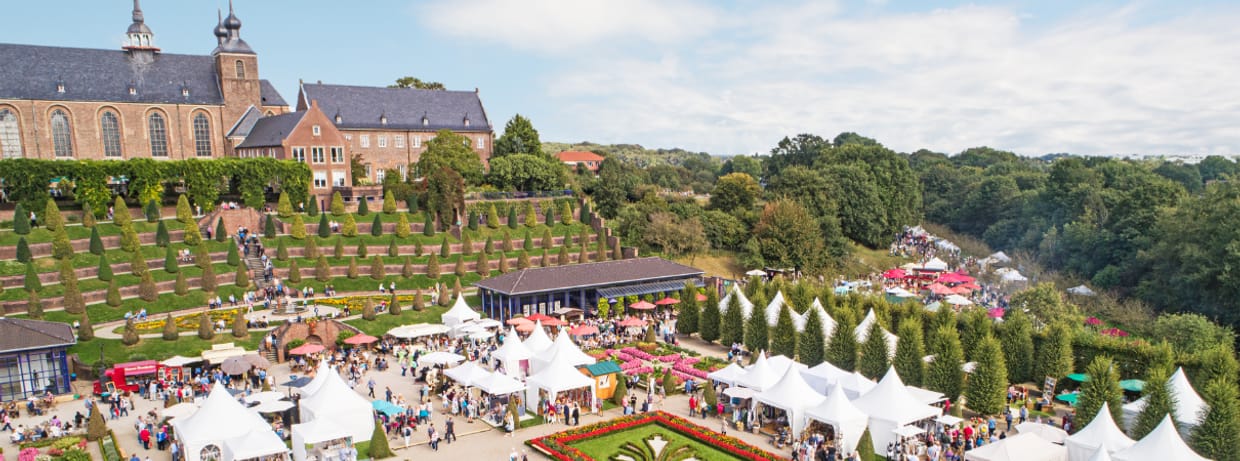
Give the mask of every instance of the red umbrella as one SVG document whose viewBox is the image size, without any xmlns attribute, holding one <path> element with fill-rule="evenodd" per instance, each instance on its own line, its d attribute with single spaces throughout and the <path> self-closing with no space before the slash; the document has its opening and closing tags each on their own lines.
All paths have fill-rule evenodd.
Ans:
<svg viewBox="0 0 1240 461">
<path fill-rule="evenodd" d="M 975 291 L 980 290 L 981 290 L 981 286 L 980 286 L 973 282 L 967 282 L 960 285 L 959 286 L 965 287 Z"/>
<path fill-rule="evenodd" d="M 700 293 L 696 295 L 696 300 L 699 302 L 703 302 L 707 300 L 709 298 L 705 295 Z"/>
<path fill-rule="evenodd" d="M 657 305 L 664 306 L 676 304 L 681 302 L 677 299 L 669 297 L 664 298 L 659 300 L 654 303 Z"/>
<path fill-rule="evenodd" d="M 967 287 L 963 285 L 958 285 L 958 286 L 950 288 L 951 292 L 957 294 L 965 295 L 969 294 L 974 290 Z"/>
<path fill-rule="evenodd" d="M 991 318 L 1001 318 L 1004 316 L 1005 312 L 1003 308 L 993 308 L 988 311 L 988 316 Z"/>
<path fill-rule="evenodd" d="M 536 327 L 534 323 L 526 322 L 518 324 L 514 327 L 518 332 L 527 333 L 532 332 Z"/>
<path fill-rule="evenodd" d="M 542 320 L 541 323 L 544 326 L 552 326 L 550 327 L 562 326 L 567 323 L 563 321 L 555 318 L 549 318 L 546 320 Z"/>
<path fill-rule="evenodd" d="M 891 269 L 886 271 L 882 274 L 884 278 L 891 279 L 898 279 L 903 278 L 908 274 L 902 269 L 897 268 L 895 269 Z"/>
<path fill-rule="evenodd" d="M 535 313 L 524 317 L 532 323 L 541 321 L 545 324 L 550 320 L 555 320 L 555 318 L 544 314 L 539 313 Z"/>
<path fill-rule="evenodd" d="M 308 343 L 293 349 L 289 351 L 289 354 L 294 355 L 306 355 L 323 351 L 325 348 L 324 346 L 317 344 Z"/>
<path fill-rule="evenodd" d="M 927 286 L 923 290 L 927 290 L 936 295 L 949 295 L 954 293 L 951 289 L 940 283 L 934 283 Z"/>
<path fill-rule="evenodd" d="M 641 300 L 629 306 L 630 308 L 640 310 L 651 310 L 655 308 L 655 305 L 644 300 Z"/>
<path fill-rule="evenodd" d="M 936 282 L 943 283 L 963 283 L 972 282 L 976 279 L 967 275 L 956 273 L 946 273 L 939 276 L 936 280 Z"/>
<path fill-rule="evenodd" d="M 352 345 L 356 345 L 367 344 L 375 342 L 378 338 L 369 335 L 363 334 L 359 334 L 348 338 L 344 340 L 344 343 Z"/>
<path fill-rule="evenodd" d="M 575 336 L 582 336 L 595 334 L 599 333 L 599 329 L 595 326 L 589 325 L 579 325 L 568 330 L 569 334 Z"/>
<path fill-rule="evenodd" d="M 533 322 L 528 319 L 524 317 L 516 317 L 508 319 L 505 323 L 511 326 L 520 326 L 526 324 L 533 325 Z"/>
<path fill-rule="evenodd" d="M 645 326 L 646 322 L 645 321 L 635 317 L 629 317 L 617 323 L 621 327 L 636 327 Z"/>
</svg>

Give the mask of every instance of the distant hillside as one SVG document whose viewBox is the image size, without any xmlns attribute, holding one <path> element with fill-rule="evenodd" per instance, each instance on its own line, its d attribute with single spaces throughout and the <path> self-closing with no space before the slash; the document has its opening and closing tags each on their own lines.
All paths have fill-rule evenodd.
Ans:
<svg viewBox="0 0 1240 461">
<path fill-rule="evenodd" d="M 648 149 L 638 144 L 615 144 L 605 145 L 588 142 L 571 143 L 549 142 L 543 142 L 542 147 L 545 152 L 551 155 L 570 150 L 589 151 L 607 157 L 617 157 L 642 168 L 662 164 L 683 165 L 687 159 L 710 160 L 710 154 L 703 152 L 690 152 L 679 148 L 665 149 Z"/>
</svg>

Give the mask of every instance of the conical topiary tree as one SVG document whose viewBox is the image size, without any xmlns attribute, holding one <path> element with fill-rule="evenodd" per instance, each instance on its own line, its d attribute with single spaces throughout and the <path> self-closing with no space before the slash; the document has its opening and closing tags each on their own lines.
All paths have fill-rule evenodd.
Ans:
<svg viewBox="0 0 1240 461">
<path fill-rule="evenodd" d="M 342 238 L 338 236 L 334 244 L 333 253 L 333 257 L 338 259 L 344 257 L 344 247 Z"/>
<path fill-rule="evenodd" d="M 1021 308 L 1005 310 L 1004 320 L 998 327 L 998 337 L 1002 345 L 1009 378 L 1013 382 L 1020 383 L 1033 381 L 1034 345 L 1032 334 L 1032 323 L 1027 314 Z M 1074 424 L 1075 427 L 1084 427 L 1084 424 Z"/>
<path fill-rule="evenodd" d="M 371 235 L 377 237 L 383 235 L 383 224 L 381 220 L 381 215 L 376 214 L 372 220 L 371 229 Z"/>
<path fill-rule="evenodd" d="M 236 245 L 228 245 L 228 251 L 226 261 L 227 264 L 233 266 L 238 266 L 241 262 L 239 253 Z"/>
<path fill-rule="evenodd" d="M 454 273 L 458 278 L 463 277 L 466 273 L 466 267 L 463 255 L 458 254 L 456 260 L 455 264 Z"/>
<path fill-rule="evenodd" d="M 678 333 L 688 336 L 697 331 L 699 313 L 698 304 L 696 300 L 697 289 L 691 282 L 687 282 L 680 295 L 680 301 L 676 306 L 677 313 L 676 324 Z"/>
<path fill-rule="evenodd" d="M 174 287 L 174 293 L 178 296 L 185 296 L 188 292 L 188 287 L 185 272 L 179 270 L 175 278 Z"/>
<path fill-rule="evenodd" d="M 195 224 L 192 223 L 185 226 L 183 234 L 183 243 L 188 246 L 195 247 L 201 244 L 203 239 L 199 227 Z"/>
<path fill-rule="evenodd" d="M 275 216 L 267 213 L 264 226 L 264 238 L 272 239 L 276 237 L 277 233 L 275 222 Z"/>
<path fill-rule="evenodd" d="M 392 257 L 399 257 L 399 247 L 396 240 L 395 235 L 390 239 L 387 252 L 387 256 Z"/>
<path fill-rule="evenodd" d="M 94 339 L 93 325 L 87 312 L 82 313 L 77 332 L 78 341 L 89 341 Z"/>
<path fill-rule="evenodd" d="M 727 305 L 727 309 L 723 314 L 720 326 L 720 340 L 723 345 L 739 344 L 744 342 L 744 313 L 737 297 L 733 295 L 730 299 Z M 755 306 L 754 312 L 762 310 Z M 765 326 L 765 319 L 762 324 Z M 751 352 L 756 353 L 759 351 L 752 351 Z"/>
<path fill-rule="evenodd" d="M 450 249 L 450 245 L 446 237 L 442 239 L 440 248 L 439 255 L 442 259 L 448 257 L 451 253 Z"/>
<path fill-rule="evenodd" d="M 963 356 L 958 333 L 954 325 L 946 325 L 936 330 L 931 338 L 929 352 L 935 356 L 933 361 L 928 365 L 924 382 L 928 389 L 943 393 L 947 399 L 954 401 L 959 397 L 963 389 L 964 375 L 962 368 L 963 362 Z"/>
<path fill-rule="evenodd" d="M 1123 421 L 1122 416 L 1123 392 L 1119 384 L 1119 372 L 1110 356 L 1100 355 L 1095 357 L 1085 369 L 1088 380 L 1081 384 L 1076 407 L 1076 415 L 1073 426 L 1078 429 L 1087 426 L 1096 416 L 1103 404 L 1107 404 L 1114 420 Z M 970 377 L 970 383 L 976 378 Z"/>
<path fill-rule="evenodd" d="M 1146 381 L 1142 394 L 1142 398 L 1146 403 L 1133 422 L 1129 435 L 1135 440 L 1140 440 L 1154 430 L 1168 414 L 1175 420 L 1174 410 L 1177 404 L 1177 399 L 1171 392 L 1167 382 L 1169 378 L 1169 374 L 1166 369 L 1159 367 L 1151 369 L 1147 372 Z"/>
<path fill-rule="evenodd" d="M 288 251 L 285 239 L 284 237 L 277 239 L 277 244 L 276 259 L 280 261 L 287 261 L 289 257 Z"/>
<path fill-rule="evenodd" d="M 816 310 L 810 310 L 805 313 L 806 319 L 803 331 L 799 334 L 797 342 L 797 359 L 808 366 L 813 367 L 825 361 L 825 326 L 822 318 Z"/>
<path fill-rule="evenodd" d="M 177 220 L 185 225 L 189 225 L 193 223 L 193 215 L 187 196 L 184 194 L 180 194 L 178 198 L 176 209 Z"/>
<path fill-rule="evenodd" d="M 357 214 L 360 216 L 365 216 L 369 214 L 368 197 L 362 196 L 358 201 Z"/>
<path fill-rule="evenodd" d="M 473 255 L 473 241 L 472 236 L 468 233 L 463 233 L 461 240 L 461 254 L 467 256 Z M 446 238 L 445 241 L 446 244 Z"/>
<path fill-rule="evenodd" d="M 179 272 L 179 263 L 176 251 L 171 246 L 167 246 L 165 251 L 164 270 L 168 273 L 175 273 Z"/>
<path fill-rule="evenodd" d="M 179 335 L 178 327 L 175 320 L 170 312 L 164 319 L 164 325 L 162 329 L 162 338 L 167 341 L 174 341 L 178 339 Z"/>
<path fill-rule="evenodd" d="M 395 198 L 391 190 L 389 190 L 384 192 L 382 211 L 385 215 L 386 214 L 390 215 L 395 213 L 397 209 L 396 202 Z"/>
<path fill-rule="evenodd" d="M 791 316 L 791 308 L 785 303 L 781 308 L 778 317 L 776 325 L 773 330 L 773 334 L 771 338 L 771 349 L 775 355 L 783 355 L 787 357 L 795 357 L 797 346 L 797 333 L 796 328 Z M 759 310 L 755 308 L 755 313 Z"/>
<path fill-rule="evenodd" d="M 113 222 L 116 226 L 121 227 L 128 224 L 132 224 L 132 217 L 129 213 L 129 211 L 122 197 L 118 195 L 114 200 L 113 209 Z"/>
<path fill-rule="evenodd" d="M 311 202 L 309 207 L 307 207 L 306 212 L 309 217 L 315 217 L 320 215 L 320 210 L 322 205 L 320 200 L 315 197 L 311 197 Z"/>
<path fill-rule="evenodd" d="M 158 290 L 150 272 L 149 271 L 144 273 L 140 276 L 139 291 L 139 298 L 144 301 L 151 302 L 158 300 Z"/>
<path fill-rule="evenodd" d="M 146 218 L 149 223 L 153 223 L 157 222 L 161 220 L 160 212 L 160 208 L 156 200 L 153 199 L 148 201 L 145 207 L 144 212 Z"/>
<path fill-rule="evenodd" d="M 743 343 L 745 347 L 749 352 L 754 353 L 770 349 L 770 330 L 768 326 L 764 310 L 755 308 L 745 320 L 743 330 Z M 732 308 L 731 301 L 728 306 L 730 312 Z M 725 313 L 725 319 L 729 316 Z M 739 311 L 739 303 L 737 303 L 738 309 Z M 736 301 L 734 297 L 732 301 Z"/>
<path fill-rule="evenodd" d="M 29 219 L 28 220 L 29 213 L 20 202 L 15 206 L 14 217 L 14 224 L 13 228 L 15 233 L 19 235 L 28 235 L 31 229 Z"/>
<path fill-rule="evenodd" d="M 102 281 L 109 281 L 113 279 L 113 273 L 109 262 L 106 256 L 100 256 L 97 268 L 97 278 Z"/>
<path fill-rule="evenodd" d="M 53 232 L 52 249 L 52 254 L 53 258 L 61 260 L 71 258 L 74 254 L 74 250 L 66 231 L 62 225 L 62 227 Z"/>
<path fill-rule="evenodd" d="M 517 269 L 522 270 L 527 269 L 531 267 L 531 263 L 530 258 L 528 251 L 522 250 L 518 256 Z"/>
<path fill-rule="evenodd" d="M 460 278 L 458 276 L 454 281 L 451 298 L 444 300 L 443 305 L 447 306 L 452 303 L 450 302 L 462 296 L 462 287 Z"/>
<path fill-rule="evenodd" d="M 398 219 L 396 224 L 394 233 L 397 238 L 404 239 L 409 237 L 411 233 L 410 223 L 407 217 L 407 213 L 402 213 L 398 214 Z"/>
<path fill-rule="evenodd" d="M 415 275 L 412 264 L 412 258 L 407 255 L 404 259 L 401 271 L 401 276 L 406 279 L 411 279 Z"/>
<path fill-rule="evenodd" d="M 298 260 L 294 259 L 295 260 L 290 261 L 287 278 L 289 282 L 298 283 L 302 281 Z"/>
<path fill-rule="evenodd" d="M 110 280 L 106 295 L 105 303 L 112 307 L 117 307 L 121 305 L 122 301 L 121 295 L 120 295 L 116 280 Z"/>
<path fill-rule="evenodd" d="M 61 281 L 64 290 L 63 301 L 63 307 L 66 313 L 75 314 L 79 314 L 85 312 L 85 303 L 79 287 L 77 276 L 69 260 L 62 260 Z"/>
<path fill-rule="evenodd" d="M 372 258 L 372 262 L 370 270 L 370 277 L 375 280 L 382 280 L 386 277 L 384 261 L 380 256 L 376 255 Z"/>
<path fill-rule="evenodd" d="M 885 374 L 890 365 L 889 360 L 891 351 L 880 322 L 876 321 L 869 326 L 866 339 L 860 346 L 857 371 L 870 379 L 879 379 Z"/>
<path fill-rule="evenodd" d="M 553 227 L 556 221 L 555 218 L 554 207 L 549 205 L 549 206 L 544 207 L 544 224 L 549 227 Z"/>
<path fill-rule="evenodd" d="M 413 237 L 414 247 L 414 256 L 420 257 L 424 254 L 424 249 L 421 238 Z"/>
<path fill-rule="evenodd" d="M 503 274 L 508 273 L 510 269 L 508 260 L 509 261 L 507 256 L 501 253 L 498 258 L 498 269 L 499 273 Z"/>
<path fill-rule="evenodd" d="M 925 352 L 923 334 L 923 324 L 919 315 L 907 316 L 900 321 L 897 334 L 898 340 L 893 361 L 893 365 L 904 383 L 914 386 L 922 386 L 923 378 L 925 371 L 925 363 L 923 359 Z"/>
<path fill-rule="evenodd" d="M 81 220 L 83 227 L 89 228 L 93 228 L 96 224 L 96 217 L 89 202 L 85 202 L 82 204 L 83 208 L 82 209 Z"/>
<path fill-rule="evenodd" d="M 358 234 L 356 222 L 352 214 L 345 214 L 341 226 L 341 235 L 348 237 L 356 237 Z"/>
<path fill-rule="evenodd" d="M 1040 382 L 1042 378 L 1047 377 L 1061 378 L 1073 372 L 1073 354 L 1071 342 L 1071 333 L 1068 327 L 1060 323 L 1056 323 L 1050 327 L 1047 337 L 1043 340 L 1037 354 L 1036 369 L 1034 379 Z"/>
<path fill-rule="evenodd" d="M 349 263 L 346 274 L 346 277 L 350 279 L 358 279 L 359 273 L 357 263 L 357 258 L 357 256 L 350 257 Z"/>
<path fill-rule="evenodd" d="M 476 263 L 475 264 L 475 272 L 484 277 L 488 276 L 490 273 L 490 265 L 489 258 L 486 252 L 482 252 L 478 254 Z"/>
<path fill-rule="evenodd" d="M 200 288 L 204 291 L 210 293 L 215 291 L 218 286 L 218 282 L 213 265 L 207 265 L 202 270 L 200 278 Z"/>
<path fill-rule="evenodd" d="M 394 456 L 393 452 L 390 449 L 387 439 L 387 435 L 384 429 L 384 425 L 382 421 L 376 420 L 374 425 L 374 429 L 366 455 L 372 459 L 382 459 Z"/>
<path fill-rule="evenodd" d="M 149 267 L 146 262 L 144 255 L 138 251 L 131 254 L 130 267 L 131 275 L 140 276 L 145 273 L 149 272 Z"/>
<path fill-rule="evenodd" d="M 617 385 L 612 397 L 612 402 L 617 406 L 623 406 L 628 393 L 627 379 L 620 375 L 617 379 Z"/>
<path fill-rule="evenodd" d="M 46 206 L 42 218 L 42 220 L 47 230 L 54 233 L 64 228 L 64 218 L 54 200 L 46 200 L 45 202 Z"/>
<path fill-rule="evenodd" d="M 526 227 L 533 227 L 537 226 L 538 222 L 536 212 L 532 202 L 527 201 L 525 205 L 524 211 L 523 222 Z"/>
<path fill-rule="evenodd" d="M 136 320 L 132 318 L 125 323 L 121 339 L 122 344 L 126 346 L 131 346 L 135 345 L 141 340 L 137 333 L 135 325 Z"/>
<path fill-rule="evenodd" d="M 276 211 L 281 218 L 288 218 L 293 216 L 294 212 L 290 200 L 285 192 L 281 191 L 278 197 Z"/>
<path fill-rule="evenodd" d="M 205 269 L 213 265 L 212 259 L 208 245 L 204 243 L 194 246 L 194 263 L 201 269 Z"/>
<path fill-rule="evenodd" d="M 994 415 L 999 413 L 1005 408 L 1007 387 L 1009 383 L 1001 346 L 996 338 L 988 334 L 981 339 L 977 345 L 979 350 L 975 360 L 976 366 L 967 381 L 965 392 L 965 401 L 969 408 L 982 415 Z"/>
<path fill-rule="evenodd" d="M 708 382 L 703 392 L 703 400 L 707 407 L 713 411 L 716 407 L 718 400 L 717 395 L 714 389 L 714 386 Z"/>
<path fill-rule="evenodd" d="M 27 308 L 28 316 L 33 319 L 43 319 L 44 309 L 40 298 L 37 291 L 30 291 L 28 299 Z"/>
<path fill-rule="evenodd" d="M 369 257 L 368 248 L 365 241 L 360 241 L 356 249 L 356 256 L 363 259 Z"/>
<path fill-rule="evenodd" d="M 27 242 L 24 236 L 20 236 L 18 242 L 16 249 L 16 260 L 20 263 L 30 262 L 32 259 L 32 255 Z"/>
<path fill-rule="evenodd" d="M 164 221 L 158 221 L 155 239 L 156 246 L 165 247 L 170 244 L 170 238 L 168 230 Z"/>
<path fill-rule="evenodd" d="M 37 272 L 36 272 L 32 262 L 27 262 L 24 280 L 24 287 L 27 292 L 37 292 L 42 290 L 42 284 Z"/>
<path fill-rule="evenodd" d="M 376 319 L 376 314 L 374 304 L 370 298 L 366 298 L 363 303 L 362 314 L 362 318 L 365 320 L 372 321 Z"/>
<path fill-rule="evenodd" d="M 213 339 L 215 334 L 211 320 L 207 313 L 208 312 L 203 312 L 200 316 L 198 331 L 198 338 L 205 340 L 209 340 Z"/>
<path fill-rule="evenodd" d="M 504 231 L 502 238 L 501 245 L 502 251 L 506 252 L 510 252 L 515 250 L 513 243 L 511 235 L 508 231 Z"/>
<path fill-rule="evenodd" d="M 872 437 L 867 426 L 860 439 L 856 448 L 859 461 L 877 461 L 877 456 L 875 455 Z"/>
<path fill-rule="evenodd" d="M 428 260 L 426 268 L 426 274 L 429 279 L 433 280 L 437 280 L 440 276 L 441 269 L 439 260 L 437 254 L 431 254 Z"/>
<path fill-rule="evenodd" d="M 227 240 L 228 236 L 227 232 L 222 216 L 217 219 L 215 230 L 215 240 L 219 242 L 223 242 Z"/>
<path fill-rule="evenodd" d="M 542 236 L 540 240 L 540 246 L 545 250 L 553 249 L 554 239 L 550 228 L 544 229 L 544 230 L 544 231 Z"/>
<path fill-rule="evenodd" d="M 436 232 L 433 218 L 431 213 L 429 211 L 424 214 L 423 235 L 427 237 L 432 237 L 436 235 Z"/>
<path fill-rule="evenodd" d="M 1189 442 L 1192 448 L 1199 454 L 1208 458 L 1220 461 L 1225 460 L 1233 461 L 1240 458 L 1235 447 L 1240 446 L 1240 394 L 1234 381 L 1223 378 L 1216 378 L 1206 382 L 1201 396 L 1208 405 L 1202 416 L 1200 424 L 1193 429 Z"/>
<path fill-rule="evenodd" d="M 242 266 L 238 266 L 235 274 L 234 281 L 236 287 L 244 289 L 250 287 L 250 279 L 248 273 L 248 268 L 243 265 Z"/>
<path fill-rule="evenodd" d="M 249 336 L 247 321 L 242 312 L 238 311 L 237 315 L 234 316 L 232 327 L 232 336 L 235 338 L 245 338 Z"/>
<path fill-rule="evenodd" d="M 492 229 L 498 229 L 500 225 L 498 212 L 494 203 L 491 203 L 488 209 L 486 218 L 487 226 Z"/>
<path fill-rule="evenodd" d="M 108 430 L 105 419 L 102 414 L 103 412 L 97 405 L 94 410 L 90 412 L 88 420 L 86 438 L 93 442 L 99 440 L 108 435 Z"/>
<path fill-rule="evenodd" d="M 344 215 L 346 211 L 343 200 L 339 192 L 333 192 L 330 201 L 330 205 L 329 209 L 332 215 L 338 217 Z"/>
<path fill-rule="evenodd" d="M 567 246 L 561 245 L 559 249 L 556 260 L 556 264 L 560 266 L 568 265 L 570 263 L 570 259 Z"/>
<path fill-rule="evenodd" d="M 102 255 L 105 250 L 97 227 L 92 227 L 89 247 L 89 251 L 93 254 L 98 255 Z"/>
<path fill-rule="evenodd" d="M 415 312 L 424 310 L 423 292 L 420 287 L 415 290 L 414 298 L 411 304 L 411 307 Z"/>
<path fill-rule="evenodd" d="M 479 216 L 477 210 L 472 209 L 468 212 L 466 226 L 470 231 L 477 231 L 479 227 Z"/>
<path fill-rule="evenodd" d="M 322 238 L 326 238 L 330 236 L 331 232 L 331 228 L 327 218 L 327 214 L 321 214 L 317 228 L 317 235 Z"/>
<path fill-rule="evenodd" d="M 827 343 L 825 354 L 826 361 L 846 371 L 856 370 L 858 351 L 859 347 L 854 332 L 856 325 L 852 309 L 841 309 L 835 314 L 836 325 Z"/>
<path fill-rule="evenodd" d="M 304 246 L 303 257 L 310 259 L 317 259 L 320 255 L 316 238 L 307 238 Z"/>
</svg>

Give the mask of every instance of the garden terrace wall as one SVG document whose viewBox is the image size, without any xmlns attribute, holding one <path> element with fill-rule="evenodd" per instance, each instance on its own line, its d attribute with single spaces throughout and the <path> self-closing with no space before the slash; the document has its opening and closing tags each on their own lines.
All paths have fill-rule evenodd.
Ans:
<svg viewBox="0 0 1240 461">
<path fill-rule="evenodd" d="M 12 275 L 0 277 L 0 285 L 6 289 L 24 286 L 24 275 Z M 97 278 L 98 266 L 91 266 L 75 269 L 75 274 L 80 279 Z M 38 276 L 41 283 L 45 285 L 59 282 L 60 276 L 58 270 L 48 272 L 41 272 Z M 131 263 L 127 262 L 111 264 L 112 273 L 117 274 L 131 273 Z M 148 270 L 164 270 L 165 258 L 147 260 Z M 221 263 L 227 260 L 227 252 L 217 252 L 210 255 L 213 263 Z M 177 267 L 193 267 L 193 263 L 183 263 Z"/>
<path fill-rule="evenodd" d="M 17 300 L 0 303 L 0 307 L 6 314 L 23 313 L 27 312 L 28 300 Z M 96 291 L 83 292 L 82 296 L 85 304 L 103 303 L 106 299 L 106 289 Z M 52 310 L 58 310 L 63 308 L 63 296 L 41 299 L 45 311 Z M 139 296 L 140 286 L 134 285 L 117 288 L 122 298 L 135 298 Z M 175 280 L 154 282 L 158 293 L 170 293 L 174 291 Z M 201 287 L 201 277 L 186 278 L 186 284 L 189 289 L 196 289 Z M 232 281 L 225 282 L 217 275 L 218 286 L 232 286 Z"/>
<path fill-rule="evenodd" d="M 289 239 L 286 243 L 286 249 L 290 257 L 304 257 L 304 241 Z M 388 245 L 367 245 L 367 256 L 378 255 L 387 256 Z M 403 256 L 414 256 L 416 245 L 398 245 L 398 255 Z M 428 255 L 432 253 L 438 254 L 439 248 L 439 243 L 427 243 L 423 242 L 423 254 Z M 334 239 L 319 246 L 320 253 L 330 257 L 333 253 Z M 343 255 L 347 257 L 357 255 L 357 248 L 356 244 L 351 245 L 345 241 Z M 453 243 L 449 245 L 451 254 L 462 254 L 463 243 Z M 485 246 L 485 242 L 473 242 L 474 254 L 481 252 Z M 522 249 L 523 238 L 513 237 L 514 250 Z M 563 244 L 563 237 L 552 237 L 553 246 L 557 248 Z M 536 251 L 541 248 L 542 238 L 534 238 Z M 501 249 L 503 243 L 499 241 L 492 241 L 497 252 Z M 269 258 L 275 243 L 267 240 Z M 596 239 L 592 235 L 589 242 L 593 243 Z"/>
<path fill-rule="evenodd" d="M 51 256 L 51 242 L 28 244 L 33 258 Z M 99 237 L 105 248 L 119 248 L 121 235 Z M 82 252 L 89 251 L 90 239 L 82 239 L 72 240 L 71 243 L 75 252 Z M 0 260 L 9 260 L 16 259 L 16 246 L 10 247 L 0 247 Z M 155 232 L 137 234 L 142 245 L 155 245 Z M 169 231 L 170 242 L 176 242 L 184 241 L 184 230 Z"/>
<path fill-rule="evenodd" d="M 440 266 L 441 277 L 452 277 L 455 266 L 455 259 L 441 261 Z M 399 277 L 403 268 L 403 264 L 384 264 L 384 270 L 387 278 Z M 364 261 L 358 260 L 358 278 L 370 278 L 371 270 L 369 260 Z M 312 267 L 299 267 L 302 282 L 314 279 L 316 268 Z M 471 273 L 476 273 L 477 265 L 476 256 L 465 256 L 465 269 Z M 330 272 L 333 277 L 346 277 L 348 270 L 348 266 L 330 266 Z M 279 278 L 286 280 L 288 275 L 288 268 L 276 268 L 272 271 Z M 426 274 L 426 264 L 410 264 L 415 274 Z M 488 263 L 492 271 L 498 270 L 499 264 L 498 256 L 492 256 Z M 531 267 L 538 267 L 541 263 L 540 256 L 530 255 Z M 510 257 L 508 261 L 511 270 L 516 270 L 518 258 Z M 569 253 L 569 263 L 575 265 L 578 261 L 578 254 Z M 551 266 L 554 266 L 558 256 L 554 254 L 547 254 Z"/>
</svg>

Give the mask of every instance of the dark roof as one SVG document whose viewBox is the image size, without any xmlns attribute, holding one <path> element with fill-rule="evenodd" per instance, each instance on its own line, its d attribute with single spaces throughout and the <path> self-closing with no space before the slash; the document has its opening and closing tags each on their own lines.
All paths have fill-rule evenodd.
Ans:
<svg viewBox="0 0 1240 461">
<path fill-rule="evenodd" d="M 288 106 L 287 102 L 282 97 L 272 84 L 267 79 L 260 79 L 260 94 L 262 105 L 269 106 Z"/>
<path fill-rule="evenodd" d="M 258 118 L 244 140 L 236 148 L 266 147 L 280 146 L 285 138 L 289 135 L 305 115 L 307 111 L 299 111 L 289 113 Z"/>
<path fill-rule="evenodd" d="M 475 286 L 510 295 L 535 293 L 567 289 L 592 287 L 649 281 L 670 278 L 683 278 L 699 276 L 703 274 L 701 270 L 656 257 L 640 258 L 541 268 L 525 269 L 476 282 Z"/>
<path fill-rule="evenodd" d="M 0 318 L 0 352 L 44 348 L 76 344 L 76 337 L 72 326 L 64 323 L 10 318 Z"/>
<path fill-rule="evenodd" d="M 254 106 L 251 104 L 230 130 L 226 136 L 229 137 L 239 137 L 243 138 L 247 137 L 259 119 L 263 118 L 263 113 Z"/>
<path fill-rule="evenodd" d="M 582 367 L 588 371 L 593 376 L 599 376 L 609 374 L 623 372 L 619 365 L 612 361 L 602 361 L 594 364 L 586 365 Z"/>
<path fill-rule="evenodd" d="M 419 130 L 440 130 L 487 132 L 491 127 L 477 92 L 353 86 L 325 84 L 303 84 L 301 89 L 306 107 L 316 100 L 321 110 L 333 121 L 338 114 L 342 119 L 336 126 L 345 129 L 353 128 Z M 387 117 L 387 124 L 380 123 L 382 117 Z M 423 117 L 428 120 L 423 126 Z M 468 117 L 469 125 L 464 124 Z"/>
<path fill-rule="evenodd" d="M 128 51 L 11 44 L 0 44 L 0 99 L 166 103 L 177 103 L 221 105 L 223 100 L 217 79 L 214 58 L 203 56 L 157 53 L 141 53 L 135 56 L 153 56 L 145 63 L 143 58 L 133 59 Z M 131 84 L 136 88 L 136 95 L 128 94 Z M 57 84 L 63 84 L 65 91 L 61 93 L 57 91 Z M 188 96 L 182 96 L 182 88 L 188 88 Z"/>
</svg>

